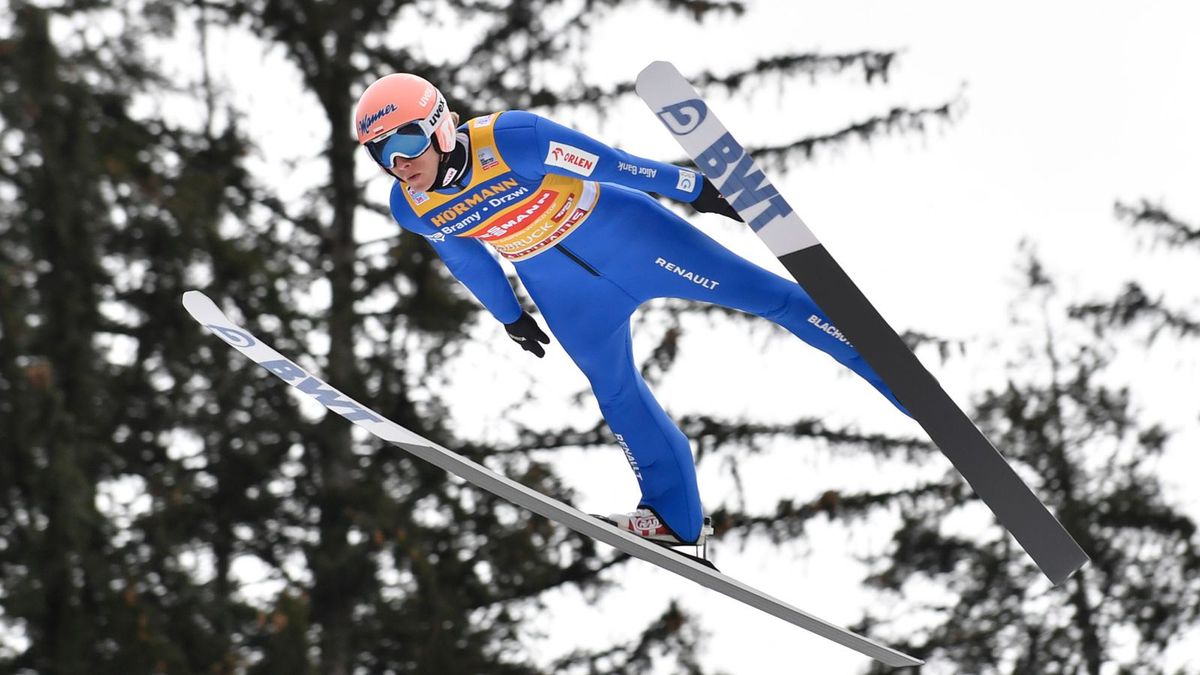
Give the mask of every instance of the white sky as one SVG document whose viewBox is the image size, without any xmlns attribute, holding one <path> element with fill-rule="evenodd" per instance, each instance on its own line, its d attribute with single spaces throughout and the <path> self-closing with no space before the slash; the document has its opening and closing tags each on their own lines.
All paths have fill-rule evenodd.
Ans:
<svg viewBox="0 0 1200 675">
<path fill-rule="evenodd" d="M 965 361 L 931 368 L 959 403 L 1000 377 L 1002 363 L 988 345 L 1008 330 L 1008 305 L 1016 288 L 1017 242 L 1030 238 L 1070 299 L 1105 297 L 1134 275 L 1181 304 L 1197 299 L 1195 259 L 1137 250 L 1136 239 L 1112 214 L 1114 200 L 1161 199 L 1177 216 L 1200 222 L 1200 40 L 1200 5 L 1189 2 L 1016 2 L 992 4 L 953 2 L 859 2 L 756 2 L 745 17 L 696 26 L 647 6 L 604 21 L 587 46 L 593 83 L 628 80 L 653 59 L 671 60 L 686 74 L 707 68 L 720 73 L 747 66 L 756 58 L 785 52 L 900 49 L 889 85 L 866 85 L 858 73 L 775 85 L 733 102 L 712 95 L 711 106 L 745 145 L 827 132 L 898 106 L 935 106 L 962 93 L 967 107 L 955 124 L 829 152 L 775 180 L 782 192 L 893 326 L 968 340 L 973 348 Z M 867 429 L 916 433 L 881 398 L 799 343 L 766 341 L 767 329 L 693 330 L 675 376 L 656 391 L 669 411 L 750 414 L 783 421 L 799 415 L 820 415 Z M 592 609 L 570 593 L 552 597 L 537 626 L 548 634 L 542 651 L 548 659 L 583 641 L 597 646 L 628 635 L 678 596 L 712 634 L 703 656 L 707 663 L 732 675 L 785 672 L 856 673 L 867 659 L 636 561 L 620 573 L 623 587 Z M 857 590 L 862 569 L 847 553 L 879 550 L 887 530 L 864 528 L 845 542 L 841 530 L 816 523 L 808 540 L 784 547 L 718 542 L 713 553 L 724 571 L 825 619 L 844 624 L 857 620 L 871 598 Z M 559 402 L 585 385 L 560 349 L 536 363 L 507 343 L 499 327 L 483 322 L 460 367 L 462 389 L 454 392 L 465 412 L 455 415 L 464 435 L 503 440 L 512 432 L 502 415 L 532 424 L 550 414 L 590 425 L 595 413 L 544 408 L 504 412 L 493 404 L 497 395 L 514 400 L 530 386 Z M 248 39 L 215 39 L 213 51 L 229 60 L 215 63 L 253 126 L 264 130 L 260 170 L 279 173 L 280 158 L 315 158 L 328 129 L 277 52 L 261 64 Z M 1200 518 L 1195 479 L 1198 467 L 1186 449 L 1196 438 L 1197 406 L 1187 384 L 1198 375 L 1195 355 L 1168 351 L 1128 367 L 1129 378 L 1149 415 L 1188 435 L 1161 463 L 1175 494 Z M 835 484 L 851 490 L 878 485 L 896 472 L 867 461 L 845 462 L 790 446 L 741 465 L 751 505 L 766 506 L 787 495 L 803 500 Z M 585 510 L 604 512 L 631 509 L 637 497 L 623 458 L 614 445 L 613 452 L 562 453 L 559 466 Z M 614 105 L 607 121 L 559 119 L 648 158 L 677 159 L 683 154 L 639 100 Z M 745 257 L 782 270 L 748 230 L 706 216 L 692 220 Z M 729 494 L 728 471 L 714 465 L 701 467 L 702 495 L 712 504 Z M 323 176 L 316 164 L 288 173 L 282 192 L 297 196 Z M 635 343 L 644 355 L 658 333 L 645 325 Z M 359 232 L 363 240 L 395 231 L 376 221 Z M 383 203 L 388 183 L 378 178 L 369 191 Z M 1172 654 L 1168 667 L 1185 665 L 1183 649 Z M 313 111 L 280 118 L 278 110 Z"/>
</svg>

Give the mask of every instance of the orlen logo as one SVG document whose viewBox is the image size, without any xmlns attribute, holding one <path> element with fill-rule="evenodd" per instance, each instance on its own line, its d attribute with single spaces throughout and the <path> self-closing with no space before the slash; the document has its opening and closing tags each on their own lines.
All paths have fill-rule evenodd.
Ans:
<svg viewBox="0 0 1200 675">
<path fill-rule="evenodd" d="M 390 103 L 383 108 L 375 112 L 368 115 L 359 122 L 359 130 L 360 134 L 366 134 L 374 124 L 388 114 L 395 111 L 398 108 L 393 104 Z"/>
<path fill-rule="evenodd" d="M 676 135 L 686 135 L 694 131 L 707 116 L 707 107 L 701 99 L 691 99 L 666 106 L 657 113 L 669 130 Z"/>
<path fill-rule="evenodd" d="M 580 175 L 588 176 L 592 174 L 599 159 L 597 155 L 590 153 L 578 148 L 552 141 L 544 163 L 549 166 L 557 166 Z"/>
</svg>

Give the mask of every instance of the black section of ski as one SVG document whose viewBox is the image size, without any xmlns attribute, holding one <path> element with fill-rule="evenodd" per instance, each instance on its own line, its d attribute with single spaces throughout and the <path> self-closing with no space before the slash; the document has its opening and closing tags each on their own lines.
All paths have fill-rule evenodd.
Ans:
<svg viewBox="0 0 1200 675">
<path fill-rule="evenodd" d="M 580 257 L 568 249 L 565 245 L 559 244 L 555 248 L 561 252 L 587 271 L 593 276 L 600 276 L 599 272 Z"/>
<path fill-rule="evenodd" d="M 1057 586 L 1088 561 L 1088 556 L 920 362 L 899 336 L 887 323 L 823 246 L 817 245 L 778 257 L 780 261 L 879 375 L 984 502 L 989 506 L 1003 526 L 1010 531 L 1050 580 Z"/>
</svg>

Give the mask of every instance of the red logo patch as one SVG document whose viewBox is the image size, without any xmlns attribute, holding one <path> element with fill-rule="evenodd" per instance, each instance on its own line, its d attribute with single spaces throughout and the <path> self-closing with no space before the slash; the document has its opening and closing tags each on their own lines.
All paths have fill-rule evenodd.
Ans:
<svg viewBox="0 0 1200 675">
<path fill-rule="evenodd" d="M 559 193 L 551 190 L 544 190 L 536 196 L 496 216 L 491 227 L 480 238 L 490 240 L 514 234 L 535 222 L 549 210 Z"/>
</svg>

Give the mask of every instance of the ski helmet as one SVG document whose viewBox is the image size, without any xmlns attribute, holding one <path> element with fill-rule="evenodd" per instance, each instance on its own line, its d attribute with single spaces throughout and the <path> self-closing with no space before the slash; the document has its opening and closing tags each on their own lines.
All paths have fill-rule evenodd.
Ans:
<svg viewBox="0 0 1200 675">
<path fill-rule="evenodd" d="M 382 77 L 369 86 L 360 97 L 355 110 L 355 120 L 358 143 L 366 147 L 373 160 L 386 169 L 390 169 L 397 157 L 411 159 L 420 156 L 431 144 L 431 138 L 436 137 L 438 150 L 446 154 L 455 147 L 456 129 L 444 96 L 434 85 L 417 75 L 398 73 Z"/>
</svg>

